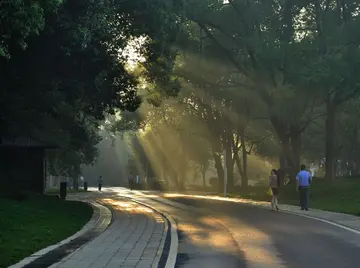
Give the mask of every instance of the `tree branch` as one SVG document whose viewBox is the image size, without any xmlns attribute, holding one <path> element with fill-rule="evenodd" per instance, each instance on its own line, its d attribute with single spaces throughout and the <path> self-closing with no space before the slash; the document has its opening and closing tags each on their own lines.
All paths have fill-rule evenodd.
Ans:
<svg viewBox="0 0 360 268">
<path fill-rule="evenodd" d="M 203 23 L 199 22 L 197 22 L 199 26 L 203 29 L 206 34 L 215 44 L 222 52 L 235 67 L 244 75 L 248 77 L 249 77 L 249 73 L 248 72 L 239 62 L 235 60 L 229 51 L 221 45 L 221 44 L 211 33 Z"/>
</svg>

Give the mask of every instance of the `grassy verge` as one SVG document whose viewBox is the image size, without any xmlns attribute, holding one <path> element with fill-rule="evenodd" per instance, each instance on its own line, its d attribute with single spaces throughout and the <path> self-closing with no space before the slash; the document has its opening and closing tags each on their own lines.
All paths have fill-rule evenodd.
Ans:
<svg viewBox="0 0 360 268">
<path fill-rule="evenodd" d="M 55 197 L 35 195 L 28 195 L 24 201 L 17 201 L 8 199 L 0 198 L 0 267 L 6 267 L 19 261 L 24 258 L 41 249 L 58 242 L 70 236 L 78 231 L 92 217 L 92 209 L 87 204 L 79 202 L 63 201 Z"/>
<path fill-rule="evenodd" d="M 329 211 L 345 213 L 360 216 L 360 179 L 356 178 L 349 179 L 340 179 L 330 182 L 325 181 L 322 179 L 314 179 L 310 191 L 310 207 Z M 258 186 L 260 187 L 251 187 L 246 190 L 241 190 L 240 192 L 230 195 L 233 197 L 237 197 L 265 201 L 269 201 L 272 193 L 268 187 Z M 284 204 L 297 205 L 299 204 L 299 195 L 296 191 L 294 185 L 290 185 L 281 189 L 280 188 L 279 202 Z"/>
</svg>

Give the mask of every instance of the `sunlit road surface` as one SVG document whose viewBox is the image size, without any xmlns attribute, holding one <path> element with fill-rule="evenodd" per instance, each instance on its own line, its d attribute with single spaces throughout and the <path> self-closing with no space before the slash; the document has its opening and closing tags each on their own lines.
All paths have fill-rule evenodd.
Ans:
<svg viewBox="0 0 360 268">
<path fill-rule="evenodd" d="M 179 246 L 176 267 L 183 267 L 210 268 L 214 267 L 279 268 L 285 267 L 294 268 L 336 268 L 349 267 L 353 268 L 360 267 L 360 236 L 353 233 L 328 224 L 310 219 L 288 214 L 260 209 L 222 200 L 215 200 L 190 196 L 176 195 L 147 194 L 144 192 L 132 191 L 122 188 L 104 188 L 103 193 L 104 197 L 126 196 L 145 203 L 161 211 L 171 215 L 177 220 L 179 231 Z"/>
</svg>

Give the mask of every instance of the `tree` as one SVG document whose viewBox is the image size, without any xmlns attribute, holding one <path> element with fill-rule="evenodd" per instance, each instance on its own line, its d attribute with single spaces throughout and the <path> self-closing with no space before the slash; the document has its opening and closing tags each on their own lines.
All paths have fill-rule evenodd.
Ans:
<svg viewBox="0 0 360 268">
<path fill-rule="evenodd" d="M 302 72 L 306 78 L 307 84 L 311 83 L 313 87 L 316 86 L 323 94 L 326 107 L 326 121 L 325 125 L 326 135 L 326 178 L 331 181 L 334 177 L 336 152 L 335 143 L 335 131 L 336 113 L 340 106 L 358 95 L 360 91 L 358 87 L 359 82 L 357 74 L 359 70 L 359 47 L 360 36 L 356 30 L 359 25 L 360 21 L 359 15 L 357 11 L 358 1 L 323 1 L 317 0 L 314 5 L 307 3 L 306 14 L 312 14 L 308 20 L 308 24 L 315 29 L 308 41 L 309 45 L 308 54 L 312 60 L 304 62 Z"/>
<path fill-rule="evenodd" d="M 37 35 L 44 29 L 45 23 L 45 16 L 50 13 L 55 11 L 60 6 L 63 1 L 62 0 L 38 1 L 33 1 L 16 0 L 12 1 L 2 1 L 0 4 L 1 13 L 0 18 L 0 23 L 2 26 L 0 32 L 0 57 L 11 57 L 12 52 L 11 48 L 19 48 L 26 49 L 27 45 L 27 40 L 30 36 Z"/>
<path fill-rule="evenodd" d="M 356 24 L 358 15 L 354 10 L 357 1 L 350 2 L 343 7 L 340 2 L 330 1 L 317 1 L 315 5 L 308 1 L 295 2 L 291 1 L 261 3 L 254 1 L 233 0 L 225 4 L 214 1 L 210 3 L 203 1 L 192 3 L 188 18 L 199 25 L 207 37 L 237 70 L 237 82 L 247 82 L 247 88 L 257 91 L 262 100 L 267 104 L 272 124 L 279 138 L 283 153 L 282 162 L 290 166 L 293 174 L 299 169 L 301 150 L 301 138 L 303 133 L 312 121 L 323 114 L 317 114 L 315 109 L 323 103 L 319 98 L 321 94 L 321 88 L 333 88 L 328 83 L 339 84 L 338 89 L 343 88 L 346 80 L 346 87 L 352 89 L 347 93 L 343 90 L 330 91 L 332 100 L 335 95 L 343 97 L 337 97 L 336 103 L 346 101 L 357 93 L 355 76 L 345 70 L 358 70 L 352 64 L 357 65 L 357 56 L 348 61 L 346 57 L 357 54 L 357 35 L 353 36 L 349 34 Z M 333 129 L 332 107 L 327 100 L 328 129 Z M 328 143 L 328 159 L 333 158 L 330 149 L 333 138 L 329 130 L 327 137 Z M 304 87 L 312 90 L 311 101 L 303 92 Z M 280 109 L 288 110 L 291 106 L 292 112 L 290 116 Z M 340 67 L 344 74 L 340 73 L 335 70 Z M 339 25 L 338 30 L 333 31 L 335 25 Z M 344 62 L 349 62 L 349 66 L 344 66 Z M 302 82 L 311 79 L 309 83 Z M 333 161 L 329 160 L 328 165 Z"/>
<path fill-rule="evenodd" d="M 321 162 L 326 155 L 328 166 L 335 161 L 345 163 L 355 158 L 345 151 L 344 147 L 350 148 L 346 134 L 342 129 L 352 131 L 351 140 L 356 143 L 356 125 L 344 115 L 342 109 L 351 103 L 350 99 L 358 96 L 356 71 L 358 67 L 358 34 L 353 32 L 357 24 L 356 1 L 341 2 L 337 1 L 274 1 L 266 2 L 235 0 L 226 2 L 215 1 L 189 1 L 184 13 L 176 13 L 182 26 L 176 39 L 177 56 L 171 69 L 171 73 L 182 88 L 175 104 L 165 101 L 164 105 L 157 103 L 159 114 L 150 109 L 145 115 L 160 115 L 151 124 L 151 128 L 166 121 L 166 127 L 171 126 L 177 138 L 183 140 L 182 144 L 200 143 L 198 138 L 180 134 L 180 129 L 186 133 L 191 133 L 190 129 L 194 125 L 199 126 L 202 139 L 208 143 L 222 188 L 224 172 L 221 153 L 226 150 L 230 187 L 234 184 L 233 171 L 235 163 L 241 176 L 243 185 L 247 186 L 247 160 L 249 155 L 254 154 L 271 159 L 277 154 L 281 168 L 294 179 L 301 162 Z M 184 153 L 190 158 L 197 155 L 189 151 Z M 183 120 L 190 120 L 191 124 L 183 125 Z M 182 105 L 179 111 L 175 114 L 173 109 L 179 109 L 178 103 Z M 355 113 L 357 109 L 351 109 L 351 114 Z M 326 138 L 327 144 L 321 144 Z"/>
<path fill-rule="evenodd" d="M 4 11 L 0 20 L 5 24 L 14 21 L 19 22 L 3 30 L 1 48 L 8 56 L 0 59 L 0 84 L 2 88 L 0 95 L 2 103 L 0 110 L 0 136 L 30 136 L 45 141 L 61 145 L 61 151 L 50 156 L 61 172 L 76 167 L 81 163 L 91 164 L 97 155 L 94 145 L 100 140 L 96 133 L 106 113 L 114 114 L 118 110 L 136 111 L 142 100 L 137 94 L 137 79 L 124 68 L 127 58 L 121 53 L 128 44 L 130 39 L 137 36 L 147 37 L 147 42 L 142 46 L 145 58 L 156 61 L 146 69 L 149 81 L 166 78 L 168 74 L 164 71 L 159 73 L 155 72 L 156 68 L 164 69 L 161 64 L 172 59 L 170 53 L 164 54 L 171 43 L 172 35 L 176 34 L 176 14 L 172 12 L 166 13 L 175 6 L 168 1 L 146 1 L 146 8 L 141 7 L 136 3 L 129 3 L 122 1 L 93 2 L 88 0 L 72 1 L 33 1 L 29 4 L 19 0 L 12 3 L 1 3 Z M 159 21 L 166 18 L 170 22 L 162 27 Z M 173 27 L 171 31 L 164 32 L 166 27 Z"/>
</svg>

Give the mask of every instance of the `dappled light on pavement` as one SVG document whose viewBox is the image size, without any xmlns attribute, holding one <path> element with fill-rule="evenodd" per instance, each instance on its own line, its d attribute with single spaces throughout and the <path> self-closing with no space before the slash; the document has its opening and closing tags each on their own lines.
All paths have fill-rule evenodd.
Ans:
<svg viewBox="0 0 360 268">
<path fill-rule="evenodd" d="M 150 194 L 145 196 L 148 198 L 157 198 L 160 196 L 158 195 L 154 195 Z"/>
<path fill-rule="evenodd" d="M 239 203 L 257 205 L 268 205 L 269 203 L 270 202 L 258 201 L 249 199 L 235 198 L 231 198 L 218 196 L 202 195 L 183 194 L 175 193 L 171 193 L 167 194 L 164 194 L 163 196 L 170 199 L 173 198 L 177 198 L 181 197 L 186 198 L 192 198 L 201 199 L 214 200 L 230 202 L 235 203 Z"/>
<path fill-rule="evenodd" d="M 231 221 L 231 219 L 226 217 L 204 217 L 200 220 L 205 224 L 216 226 L 221 225 L 228 229 L 231 234 L 231 240 L 219 232 L 212 232 L 209 236 L 209 243 L 213 246 L 225 249 L 231 245 L 233 238 L 236 242 L 238 248 L 242 250 L 249 265 L 249 267 L 258 268 L 270 268 L 274 267 L 279 268 L 284 267 L 278 262 L 277 253 L 269 236 L 259 230 L 240 222 L 230 230 L 228 225 Z M 242 227 L 240 232 L 237 231 L 239 226 Z"/>
<path fill-rule="evenodd" d="M 214 228 L 209 232 L 205 231 L 208 230 L 201 227 L 202 226 L 197 226 L 193 224 L 186 224 L 180 223 L 178 227 L 182 231 L 187 234 L 188 238 L 194 245 L 201 246 L 210 247 L 218 251 L 232 253 L 236 254 L 231 244 L 233 244 L 232 237 L 230 236 L 222 230 L 218 230 Z"/>
<path fill-rule="evenodd" d="M 131 191 L 125 188 L 114 187 L 105 189 L 101 192 L 92 192 L 106 204 L 114 207 L 116 213 L 128 212 L 129 216 L 134 210 L 134 217 L 141 217 L 139 212 L 144 210 L 137 208 L 140 204 L 147 204 L 156 210 L 172 216 L 178 224 L 178 230 L 179 239 L 178 250 L 179 262 L 177 267 L 187 268 L 202 267 L 210 268 L 215 267 L 238 268 L 243 267 L 250 268 L 327 267 L 331 268 L 344 267 L 355 268 L 356 254 L 359 244 L 356 237 L 342 230 L 307 219 L 291 215 L 252 208 L 252 206 L 240 206 L 249 204 L 270 209 L 269 203 L 237 198 L 225 198 L 220 196 L 202 195 L 198 192 L 176 193 L 165 193 L 154 191 Z M 309 258 L 304 258 L 298 254 L 300 246 Z M 291 206 L 287 205 L 281 205 L 281 210 L 289 211 Z M 161 215 L 158 215 L 159 221 L 164 222 Z M 316 213 L 315 209 L 304 214 Z M 298 207 L 294 207 L 295 212 L 299 211 Z M 340 217 L 340 213 L 331 217 Z M 156 213 L 146 215 L 153 217 Z"/>
<path fill-rule="evenodd" d="M 219 254 L 225 256 L 236 258 L 242 258 L 246 260 L 247 268 L 279 268 L 286 267 L 281 261 L 278 251 L 274 246 L 274 242 L 270 236 L 255 227 L 251 226 L 240 220 L 221 215 L 216 215 L 216 213 L 212 213 L 211 204 L 206 208 L 193 208 L 197 216 L 192 220 L 184 220 L 185 218 L 178 222 L 178 229 L 186 235 L 187 244 L 185 246 L 192 245 L 203 251 L 205 255 Z M 147 195 L 140 191 L 130 191 L 126 189 L 119 190 L 111 189 L 116 195 L 115 200 L 110 197 L 102 199 L 104 203 L 112 206 L 116 209 L 131 211 L 135 213 L 143 213 L 144 209 L 149 210 L 134 202 L 127 200 L 126 197 L 136 197 L 139 201 L 147 203 L 151 200 L 160 200 L 164 197 L 172 203 L 171 199 L 182 198 L 225 201 L 225 202 L 242 203 L 249 200 L 227 198 L 216 196 L 212 196 L 171 193 L 159 193 L 149 192 Z M 179 210 L 171 205 L 166 207 L 166 212 L 173 215 L 179 215 Z M 180 243 L 179 248 L 180 252 L 184 250 L 184 244 Z M 188 209 L 192 211 L 191 206 L 184 206 L 184 213 Z M 256 203 L 269 205 L 265 201 Z M 160 208 L 165 208 L 161 204 Z"/>
<path fill-rule="evenodd" d="M 270 237 L 264 233 L 256 229 L 246 226 L 246 229 L 244 229 L 240 232 L 235 232 L 234 237 L 242 250 L 244 250 L 246 259 L 252 265 L 248 267 L 260 268 L 264 267 L 265 268 L 275 267 L 278 268 L 285 267 L 279 261 L 277 257 L 278 254 L 273 246 L 274 243 L 272 242 Z"/>
<path fill-rule="evenodd" d="M 112 206 L 113 209 L 118 210 L 127 211 L 133 213 L 142 213 L 140 214 L 149 213 L 153 213 L 153 209 L 152 211 L 151 209 L 138 204 L 134 202 L 128 201 L 121 201 L 113 199 L 107 198 L 105 198 L 100 200 L 103 204 Z"/>
<path fill-rule="evenodd" d="M 240 221 L 235 221 L 229 217 L 215 216 L 201 216 L 196 221 L 183 223 L 179 222 L 178 228 L 185 233 L 190 243 L 196 246 L 216 252 L 233 256 L 239 256 L 243 255 L 248 268 L 278 268 L 287 267 L 279 261 L 278 253 L 271 238 L 260 230 L 246 224 Z"/>
</svg>

